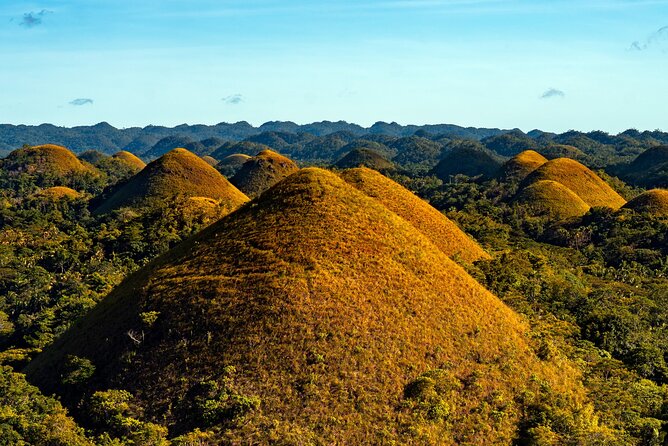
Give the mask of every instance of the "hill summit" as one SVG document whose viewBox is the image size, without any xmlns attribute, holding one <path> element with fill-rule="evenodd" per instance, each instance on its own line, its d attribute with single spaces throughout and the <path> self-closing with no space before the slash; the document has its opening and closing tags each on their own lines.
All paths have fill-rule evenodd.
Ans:
<svg viewBox="0 0 668 446">
<path fill-rule="evenodd" d="M 600 206 L 618 209 L 627 202 L 601 178 L 588 168 L 577 161 L 567 158 L 558 158 L 546 162 L 530 174 L 524 181 L 524 186 L 543 180 L 550 180 L 560 183 L 569 189 L 582 199 L 585 203 L 591 207 Z"/>
<path fill-rule="evenodd" d="M 654 190 L 646 191 L 628 202 L 623 208 L 631 209 L 637 212 L 645 212 L 657 216 L 668 217 L 668 190 L 662 189 L 652 189 Z"/>
<path fill-rule="evenodd" d="M 95 176 L 100 174 L 93 166 L 78 159 L 74 153 L 62 146 L 49 144 L 39 146 L 25 147 L 15 150 L 1 161 L 2 169 L 11 175 L 26 174 L 34 175 L 50 183 L 63 183 L 70 184 L 68 176 L 75 175 L 86 175 Z"/>
<path fill-rule="evenodd" d="M 537 169 L 548 161 L 543 155 L 533 150 L 527 150 L 518 154 L 502 165 L 499 175 L 502 179 L 520 181 L 527 177 L 531 173 Z"/>
<path fill-rule="evenodd" d="M 189 197 L 206 197 L 221 201 L 222 206 L 229 211 L 235 209 L 248 200 L 246 196 L 227 181 L 219 172 L 198 156 L 182 148 L 177 148 L 165 154 L 148 165 L 125 183 L 121 185 L 95 211 L 101 213 L 128 206 L 139 207 L 149 204 L 155 200 L 160 201 L 180 196 Z"/>
<path fill-rule="evenodd" d="M 394 169 L 394 164 L 378 153 L 370 149 L 359 148 L 361 149 L 355 149 L 349 152 L 336 163 L 336 167 L 343 168 L 353 168 L 363 166 L 371 169 L 378 170 Z"/>
<path fill-rule="evenodd" d="M 581 395 L 568 362 L 539 361 L 528 344 L 526 324 L 515 313 L 480 285 L 409 222 L 330 172 L 310 167 L 293 174 L 244 207 L 212 225 L 131 276 L 27 366 L 28 377 L 46 392 L 58 392 L 73 406 L 87 392 L 97 389 L 123 389 L 132 393 L 145 410 L 145 417 L 170 427 L 172 433 L 215 427 L 218 442 L 234 444 L 509 444 L 517 437 L 524 406 L 547 386 L 564 398 L 564 404 L 581 404 Z M 67 357 L 87 358 L 96 369 L 89 382 L 76 386 L 61 386 L 62 365 Z"/>
<path fill-rule="evenodd" d="M 126 151 L 119 151 L 112 156 L 112 158 L 118 161 L 126 166 L 136 173 L 140 171 L 145 167 L 146 167 L 146 163 L 138 157 L 130 152 Z"/>
<path fill-rule="evenodd" d="M 235 175 L 229 181 L 251 198 L 259 196 L 260 194 L 299 169 L 297 165 L 291 160 L 271 150 L 263 150 L 257 155 L 246 161 Z"/>
</svg>

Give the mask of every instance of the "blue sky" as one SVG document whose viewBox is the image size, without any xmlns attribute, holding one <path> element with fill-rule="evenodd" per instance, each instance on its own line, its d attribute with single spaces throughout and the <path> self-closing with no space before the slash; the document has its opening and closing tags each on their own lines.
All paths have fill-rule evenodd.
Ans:
<svg viewBox="0 0 668 446">
<path fill-rule="evenodd" d="M 340 119 L 365 125 L 381 120 L 405 124 L 450 123 L 468 126 L 534 129 L 554 131 L 603 129 L 614 133 L 628 128 L 668 130 L 668 0 L 535 0 L 408 0 L 174 1 L 107 0 L 25 1 L 0 0 L 0 123 L 27 124 L 87 125 L 105 121 L 119 127 L 153 124 L 168 125 L 246 121 L 256 125 L 269 120 L 291 120 L 298 123 Z"/>
</svg>

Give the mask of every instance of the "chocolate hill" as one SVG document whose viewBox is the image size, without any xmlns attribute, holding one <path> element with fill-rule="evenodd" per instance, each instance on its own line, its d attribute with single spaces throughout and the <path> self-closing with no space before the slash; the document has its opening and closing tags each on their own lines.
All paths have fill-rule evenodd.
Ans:
<svg viewBox="0 0 668 446">
<path fill-rule="evenodd" d="M 27 366 L 28 377 L 47 393 L 58 392 L 73 407 L 85 393 L 98 389 L 126 389 L 145 409 L 145 418 L 169 426 L 173 435 L 198 427 L 215 429 L 217 442 L 235 444 L 509 444 L 517 437 L 528 396 L 547 386 L 564 397 L 564 404 L 583 405 L 574 369 L 565 361 L 539 360 L 528 345 L 527 327 L 520 317 L 487 291 L 413 225 L 333 173 L 311 167 L 295 173 L 246 206 L 220 220 L 131 276 Z M 89 359 L 97 369 L 86 385 L 66 387 L 60 384 L 61 366 L 69 355 Z"/>
<path fill-rule="evenodd" d="M 531 211 L 537 215 L 545 215 L 554 220 L 561 220 L 584 215 L 589 211 L 590 206 L 571 190 L 562 184 L 558 182 L 550 180 L 539 180 L 520 190 L 514 200 L 514 202 L 528 207 Z"/>
<path fill-rule="evenodd" d="M 124 207 L 140 207 L 175 197 L 207 197 L 220 201 L 222 205 L 230 211 L 235 209 L 248 200 L 246 196 L 233 186 L 215 169 L 198 156 L 184 149 L 174 149 L 148 165 L 125 183 L 117 188 L 95 211 L 101 213 Z"/>
<path fill-rule="evenodd" d="M 654 189 L 645 192 L 636 197 L 622 207 L 626 209 L 631 209 L 637 212 L 644 213 L 649 213 L 656 216 L 664 217 L 668 217 L 668 190 L 662 189 Z"/>
<path fill-rule="evenodd" d="M 448 256 L 458 258 L 465 262 L 471 262 L 482 259 L 489 259 L 490 257 L 476 242 L 467 235 L 453 222 L 440 212 L 402 186 L 373 170 L 366 168 L 357 168 L 342 172 L 341 175 L 344 180 L 359 190 L 380 202 L 390 210 L 414 225 L 421 232 L 425 235 Z"/>
<path fill-rule="evenodd" d="M 500 178 L 505 180 L 520 181 L 527 177 L 532 172 L 547 162 L 549 160 L 534 150 L 527 150 L 518 154 L 503 164 L 500 170 L 499 175 Z"/>
<path fill-rule="evenodd" d="M 599 206 L 608 207 L 614 209 L 618 209 L 627 202 L 603 180 L 591 170 L 577 161 L 567 158 L 558 158 L 549 161 L 541 166 L 529 175 L 523 183 L 524 187 L 536 182 L 543 180 L 549 180 L 558 182 L 565 186 L 577 195 L 588 205 L 592 207 Z"/>
<path fill-rule="evenodd" d="M 246 161 L 239 170 L 229 181 L 248 196 L 252 198 L 259 196 L 260 194 L 299 169 L 297 165 L 291 160 L 271 150 L 264 150 L 257 155 Z"/>
</svg>

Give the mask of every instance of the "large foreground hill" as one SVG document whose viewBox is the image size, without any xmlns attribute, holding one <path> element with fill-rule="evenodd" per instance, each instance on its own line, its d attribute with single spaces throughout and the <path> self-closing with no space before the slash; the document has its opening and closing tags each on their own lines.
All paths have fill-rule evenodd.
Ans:
<svg viewBox="0 0 668 446">
<path fill-rule="evenodd" d="M 416 227 L 331 172 L 310 167 L 293 174 L 244 207 L 226 217 L 132 275 L 27 367 L 28 377 L 46 392 L 58 392 L 72 408 L 92 390 L 123 389 L 133 393 L 148 419 L 168 426 L 176 434 L 198 427 L 214 429 L 220 442 L 241 444 L 510 444 L 538 422 L 526 414 L 537 396 L 549 389 L 562 397 L 563 405 L 573 415 L 583 408 L 575 371 L 565 360 L 540 360 L 529 345 L 526 326 L 519 316 L 481 286 Z M 64 365 L 76 358 L 89 360 L 96 369 L 88 381 L 75 386 L 63 385 Z"/>
</svg>

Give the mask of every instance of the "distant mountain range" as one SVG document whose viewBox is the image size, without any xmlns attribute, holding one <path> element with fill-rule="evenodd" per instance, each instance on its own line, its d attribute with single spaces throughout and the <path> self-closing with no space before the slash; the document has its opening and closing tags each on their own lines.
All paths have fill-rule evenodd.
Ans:
<svg viewBox="0 0 668 446">
<path fill-rule="evenodd" d="M 185 124 L 174 127 L 153 126 L 118 129 L 105 122 L 91 126 L 63 127 L 46 124 L 36 126 L 0 124 L 0 156 L 4 156 L 12 150 L 24 145 L 55 144 L 65 146 L 77 153 L 92 149 L 110 154 L 124 148 L 133 153 L 142 153 L 147 151 L 164 138 L 177 136 L 198 141 L 213 138 L 218 138 L 229 141 L 239 141 L 268 132 L 277 132 L 295 134 L 308 134 L 319 137 L 343 131 L 355 137 L 366 135 L 385 135 L 395 137 L 411 136 L 417 133 L 425 135 L 437 135 L 478 140 L 507 132 L 501 129 L 467 128 L 448 124 L 426 125 L 421 126 L 379 122 L 368 128 L 342 121 L 335 122 L 325 121 L 302 125 L 287 121 L 274 121 L 265 123 L 257 128 L 243 121 L 235 123 L 221 123 L 214 125 L 189 125 Z"/>
</svg>

